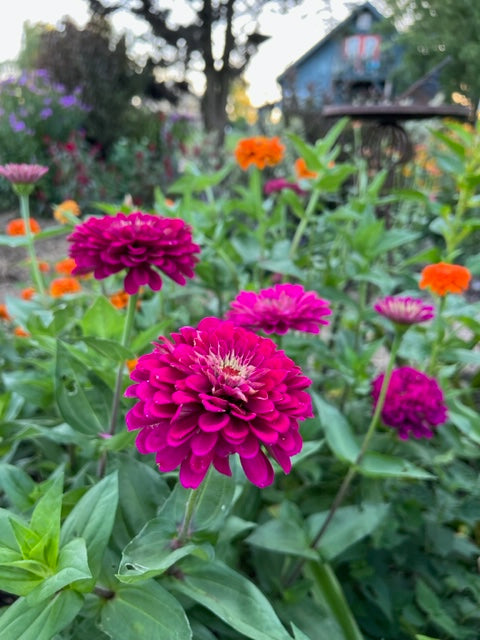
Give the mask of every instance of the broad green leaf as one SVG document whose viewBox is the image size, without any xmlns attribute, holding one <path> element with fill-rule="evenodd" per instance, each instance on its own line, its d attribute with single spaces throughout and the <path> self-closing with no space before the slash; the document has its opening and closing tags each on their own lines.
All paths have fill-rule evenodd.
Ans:
<svg viewBox="0 0 480 640">
<path fill-rule="evenodd" d="M 292 624 L 292 628 L 294 635 L 295 640 L 312 640 L 308 636 L 299 629 L 296 625 Z"/>
<path fill-rule="evenodd" d="M 70 352 L 64 343 L 58 341 L 57 349 L 55 389 L 57 405 L 64 420 L 79 432 L 90 435 L 95 435 L 108 430 L 109 417 L 112 398 L 112 393 L 108 386 L 97 376 L 92 372 L 87 370 L 84 364 L 74 356 Z"/>
<path fill-rule="evenodd" d="M 325 437 L 330 448 L 337 458 L 343 461 L 352 463 L 356 460 L 360 450 L 352 430 L 345 417 L 339 412 L 337 408 L 324 401 L 318 394 L 311 392 L 312 398 L 322 426 L 325 432 Z"/>
<path fill-rule="evenodd" d="M 38 502 L 32 514 L 30 523 L 30 527 L 41 539 L 41 544 L 37 547 L 32 548 L 29 553 L 29 556 L 40 561 L 44 560 L 48 567 L 54 568 L 57 562 L 60 534 L 60 528 L 61 512 L 63 493 L 63 472 L 52 479 L 53 481 L 48 489 Z M 43 548 L 46 552 L 44 557 Z"/>
<path fill-rule="evenodd" d="M 417 579 L 415 586 L 415 597 L 419 606 L 427 615 L 429 620 L 438 628 L 442 629 L 449 637 L 454 638 L 457 636 L 457 625 L 445 609 L 444 605 L 441 600 L 433 590 L 421 579 Z"/>
<path fill-rule="evenodd" d="M 54 391 L 51 376 L 36 370 L 25 370 L 21 371 L 11 371 L 2 373 L 2 379 L 6 390 L 14 392 L 25 398 L 26 401 L 43 409 L 49 409 L 52 405 Z"/>
<path fill-rule="evenodd" d="M 115 362 L 121 362 L 129 358 L 131 358 L 132 354 L 130 350 L 125 348 L 115 341 L 102 338 L 92 337 L 85 337 L 81 340 L 88 346 L 103 356 Z"/>
<path fill-rule="evenodd" d="M 248 543 L 277 552 L 294 555 L 315 560 L 318 558 L 318 552 L 309 547 L 309 539 L 306 531 L 295 520 L 291 519 L 277 518 L 260 525 L 250 534 L 246 540 Z"/>
<path fill-rule="evenodd" d="M 114 640 L 146 640 L 150 639 L 179 640 L 188 640 L 192 639 L 192 633 L 184 610 L 175 598 L 155 581 L 151 580 L 137 586 L 131 585 L 121 585 L 116 592 L 115 597 L 106 601 L 101 613 L 101 629 Z"/>
<path fill-rule="evenodd" d="M 5 640 L 51 640 L 56 634 L 69 625 L 79 612 L 83 604 L 83 597 L 70 590 L 64 590 L 55 595 L 48 603 L 42 602 L 32 607 L 25 598 L 20 598 L 7 608 L 0 618 L 0 637 Z"/>
<path fill-rule="evenodd" d="M 62 547 L 59 554 L 58 563 L 54 574 L 43 581 L 34 591 L 30 592 L 26 599 L 32 607 L 50 597 L 68 585 L 78 582 L 90 579 L 92 575 L 89 569 L 85 541 L 81 538 L 75 538 Z"/>
<path fill-rule="evenodd" d="M 375 530 L 386 516 L 389 509 L 389 504 L 378 503 L 380 504 L 365 504 L 360 507 L 354 506 L 341 507 L 336 511 L 332 520 L 324 535 L 321 539 L 318 548 L 322 557 L 327 560 L 331 560 L 341 554 L 348 548 Z M 309 517 L 307 521 L 310 537 L 313 540 L 321 528 L 329 512 L 322 512 Z"/>
<path fill-rule="evenodd" d="M 462 434 L 466 436 L 475 443 L 480 444 L 480 418 L 478 412 L 460 402 L 459 400 L 453 398 L 448 400 L 448 412 L 449 420 L 460 430 Z"/>
<path fill-rule="evenodd" d="M 282 625 L 270 603 L 256 586 L 243 576 L 222 563 L 215 561 L 206 562 L 199 560 L 190 559 L 179 566 L 183 576 L 179 579 L 168 578 L 172 589 L 187 596 L 208 609 L 234 629 L 252 640 L 291 640 L 291 636 Z"/>
<path fill-rule="evenodd" d="M 371 451 L 367 451 L 358 467 L 358 471 L 364 475 L 372 477 L 392 477 L 410 479 L 433 479 L 435 476 L 405 459 Z"/>
<path fill-rule="evenodd" d="M 67 517 L 62 527 L 61 534 L 61 542 L 65 544 L 75 538 L 80 537 L 85 540 L 88 557 L 88 564 L 93 578 L 97 577 L 100 571 L 102 559 L 104 552 L 111 534 L 118 502 L 118 482 L 117 473 L 113 473 L 101 480 L 84 494 Z"/>
<path fill-rule="evenodd" d="M 33 506 L 32 495 L 35 488 L 35 484 L 31 477 L 24 471 L 20 467 L 5 463 L 0 464 L 0 488 L 6 495 L 10 503 L 21 511 L 25 511 Z"/>
<path fill-rule="evenodd" d="M 119 340 L 122 334 L 124 323 L 125 314 L 115 308 L 105 297 L 99 296 L 92 305 L 85 313 L 82 318 L 80 325 L 85 336 L 90 336 L 112 340 Z"/>
</svg>

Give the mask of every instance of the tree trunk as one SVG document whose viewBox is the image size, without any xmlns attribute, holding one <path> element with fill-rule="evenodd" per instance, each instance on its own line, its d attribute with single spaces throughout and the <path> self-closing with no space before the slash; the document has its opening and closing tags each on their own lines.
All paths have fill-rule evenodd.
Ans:
<svg viewBox="0 0 480 640">
<path fill-rule="evenodd" d="M 206 88 L 201 103 L 202 116 L 205 128 L 207 132 L 217 132 L 217 140 L 219 144 L 223 143 L 227 121 L 226 108 L 230 81 L 229 74 L 225 70 L 217 71 L 213 69 L 206 72 Z"/>
</svg>

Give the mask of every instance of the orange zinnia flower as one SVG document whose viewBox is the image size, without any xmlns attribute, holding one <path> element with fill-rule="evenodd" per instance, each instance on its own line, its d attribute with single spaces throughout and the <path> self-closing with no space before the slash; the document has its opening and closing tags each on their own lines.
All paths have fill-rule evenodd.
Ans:
<svg viewBox="0 0 480 640">
<path fill-rule="evenodd" d="M 25 300 L 31 300 L 34 294 L 35 296 L 36 290 L 32 287 L 27 287 L 21 291 L 21 298 Z"/>
<path fill-rule="evenodd" d="M 14 330 L 13 332 L 15 336 L 20 337 L 28 337 L 30 334 L 21 327 L 17 326 Z"/>
<path fill-rule="evenodd" d="M 118 309 L 124 308 L 128 305 L 129 295 L 125 291 L 121 290 L 109 296 L 111 304 Z"/>
<path fill-rule="evenodd" d="M 471 277 L 470 271 L 464 266 L 441 262 L 426 266 L 422 271 L 419 287 L 423 289 L 428 287 L 432 291 L 440 296 L 444 296 L 448 293 L 461 294 L 468 288 Z"/>
<path fill-rule="evenodd" d="M 294 164 L 296 174 L 298 179 L 309 179 L 317 177 L 317 173 L 308 169 L 304 158 L 298 158 Z"/>
<path fill-rule="evenodd" d="M 81 215 L 81 211 L 78 204 L 73 200 L 66 200 L 61 203 L 54 209 L 53 216 L 59 223 L 64 224 L 71 222 L 65 214 L 69 213 L 70 214 L 77 217 Z"/>
<path fill-rule="evenodd" d="M 56 263 L 55 268 L 55 272 L 65 275 L 71 275 L 72 271 L 76 266 L 76 261 L 72 258 L 68 257 Z"/>
<path fill-rule="evenodd" d="M 5 304 L 0 304 L 0 319 L 7 321 L 11 321 L 11 317 L 9 313 Z"/>
<path fill-rule="evenodd" d="M 38 261 L 38 265 L 39 269 L 41 272 L 45 273 L 49 272 L 50 268 L 48 262 L 44 261 Z"/>
<path fill-rule="evenodd" d="M 6 231 L 7 235 L 14 236 L 18 236 L 26 234 L 25 224 L 23 218 L 17 218 L 10 221 L 7 226 Z M 41 230 L 40 226 L 36 220 L 30 217 L 30 229 L 32 233 L 39 233 Z"/>
<path fill-rule="evenodd" d="M 126 360 L 126 364 L 129 371 L 131 373 L 136 366 L 138 361 L 138 358 L 133 358 L 135 359 L 130 359 Z"/>
<path fill-rule="evenodd" d="M 263 169 L 267 166 L 274 166 L 282 160 L 284 154 L 285 148 L 278 137 L 268 138 L 264 136 L 257 136 L 250 138 L 246 138 L 239 141 L 235 150 L 235 157 L 240 167 L 245 170 L 252 164 L 256 165 L 259 169 Z"/>
<path fill-rule="evenodd" d="M 59 278 L 52 280 L 49 291 L 51 296 L 56 297 L 60 297 L 66 294 L 70 294 L 75 293 L 81 291 L 81 286 L 77 279 L 72 277 L 66 277 L 62 278 Z"/>
</svg>

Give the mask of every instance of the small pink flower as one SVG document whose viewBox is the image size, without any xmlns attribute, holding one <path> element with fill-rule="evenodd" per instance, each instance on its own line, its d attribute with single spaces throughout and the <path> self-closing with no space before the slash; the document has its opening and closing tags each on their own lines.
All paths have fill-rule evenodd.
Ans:
<svg viewBox="0 0 480 640">
<path fill-rule="evenodd" d="M 35 164 L 11 164 L 0 165 L 0 175 L 7 179 L 7 180 L 13 184 L 34 184 L 44 175 L 49 171 L 48 167 Z"/>
<path fill-rule="evenodd" d="M 264 191 L 266 195 L 268 195 L 288 189 L 292 190 L 299 195 L 304 195 L 306 192 L 297 184 L 293 182 L 289 182 L 281 177 L 277 179 L 272 179 L 267 181 L 264 186 Z"/>
<path fill-rule="evenodd" d="M 95 279 L 103 279 L 122 270 L 127 270 L 124 282 L 124 290 L 131 295 L 137 293 L 141 285 L 147 285 L 153 290 L 159 290 L 163 284 L 158 270 L 180 285 L 186 285 L 186 279 L 194 276 L 194 266 L 199 259 L 194 255 L 200 251 L 200 247 L 192 242 L 191 228 L 182 220 L 136 212 L 128 215 L 119 212 L 114 216 L 92 217 L 77 226 L 67 239 L 71 244 L 69 252 L 70 257 L 75 259 L 77 266 L 72 270 L 72 275 L 84 275 L 93 271 Z"/>
<path fill-rule="evenodd" d="M 415 438 L 432 438 L 433 430 L 447 420 L 447 408 L 445 404 L 443 394 L 436 380 L 411 367 L 401 367 L 393 370 L 386 395 L 385 402 L 381 415 L 384 424 L 397 430 L 398 436 L 405 441 L 411 434 Z M 372 395 L 374 406 L 376 406 L 384 378 L 384 374 L 380 374 L 372 383 Z"/>
<path fill-rule="evenodd" d="M 180 482 L 185 487 L 198 488 L 211 465 L 222 474 L 231 475 L 229 457 L 237 453 L 247 478 L 258 487 L 265 487 L 273 482 L 274 472 L 266 452 L 289 474 L 292 457 L 302 449 L 302 439 L 299 433 L 299 422 L 312 416 L 311 398 L 305 390 L 311 383 L 298 366 L 268 338 L 264 338 L 231 323 L 217 318 L 204 318 L 196 328 L 184 327 L 172 335 L 172 342 L 161 336 L 152 353 L 141 356 L 130 377 L 137 383 L 127 388 L 125 395 L 138 400 L 126 417 L 128 429 L 139 430 L 136 443 L 141 454 L 155 453 L 160 471 L 168 472 L 180 467 Z"/>
<path fill-rule="evenodd" d="M 290 330 L 297 330 L 317 334 L 320 329 L 319 325 L 326 325 L 330 324 L 324 317 L 331 314 L 328 301 L 321 298 L 313 291 L 305 291 L 300 284 L 277 284 L 270 288 L 264 289 L 259 292 L 242 291 L 231 304 L 230 308 L 225 317 L 238 325 L 254 330 L 261 330 L 268 334 L 275 333 L 281 335 Z"/>
<path fill-rule="evenodd" d="M 378 300 L 374 306 L 375 311 L 396 323 L 407 325 L 425 322 L 431 319 L 435 316 L 435 310 L 433 306 L 425 303 L 421 299 L 410 297 L 392 296 L 388 296 Z"/>
</svg>

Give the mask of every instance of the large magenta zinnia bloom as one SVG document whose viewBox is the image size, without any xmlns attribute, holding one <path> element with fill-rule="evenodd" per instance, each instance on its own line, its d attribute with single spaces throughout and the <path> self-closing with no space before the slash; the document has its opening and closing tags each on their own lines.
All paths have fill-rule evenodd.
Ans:
<svg viewBox="0 0 480 640">
<path fill-rule="evenodd" d="M 447 420 L 447 408 L 445 404 L 443 394 L 436 380 L 413 368 L 405 366 L 393 370 L 389 384 L 381 416 L 384 424 L 396 429 L 400 438 L 406 440 L 411 434 L 415 438 L 432 438 L 433 430 Z M 372 383 L 372 395 L 375 407 L 376 406 L 385 374 L 381 374 Z"/>
<path fill-rule="evenodd" d="M 297 330 L 312 333 L 319 333 L 319 325 L 326 325 L 330 324 L 324 317 L 331 314 L 328 301 L 321 298 L 313 291 L 305 291 L 301 285 L 285 283 L 276 285 L 258 292 L 242 291 L 231 304 L 230 308 L 225 317 L 238 325 L 254 330 L 261 330 L 268 334 L 274 333 L 281 335 L 290 330 Z"/>
<path fill-rule="evenodd" d="M 143 284 L 156 291 L 162 288 L 162 280 L 158 272 L 159 270 L 180 285 L 186 285 L 186 277 L 190 278 L 194 276 L 194 267 L 198 259 L 194 254 L 200 252 L 200 247 L 192 242 L 191 228 L 182 220 L 136 212 L 128 215 L 119 212 L 114 216 L 92 217 L 76 227 L 67 239 L 71 244 L 69 252 L 70 257 L 75 259 L 77 265 L 71 275 L 84 275 L 93 271 L 95 279 L 103 279 L 125 269 L 127 273 L 124 282 L 124 289 L 129 294 L 135 294 Z"/>
<path fill-rule="evenodd" d="M 196 328 L 185 327 L 172 335 L 172 342 L 162 337 L 153 352 L 140 357 L 131 377 L 136 383 L 128 388 L 125 395 L 139 400 L 126 415 L 128 430 L 140 430 L 136 442 L 139 451 L 144 454 L 155 453 L 160 471 L 171 471 L 180 466 L 180 482 L 184 487 L 197 488 L 212 464 L 221 474 L 231 475 L 229 456 L 238 453 L 244 472 L 250 481 L 261 488 L 270 485 L 274 477 L 273 468 L 265 453 L 269 453 L 287 474 L 291 468 L 291 457 L 302 449 L 302 439 L 299 433 L 299 421 L 312 416 L 311 398 L 305 390 L 311 383 L 296 364 L 268 338 L 261 337 L 230 322 L 214 318 L 204 318 Z"/>
</svg>

